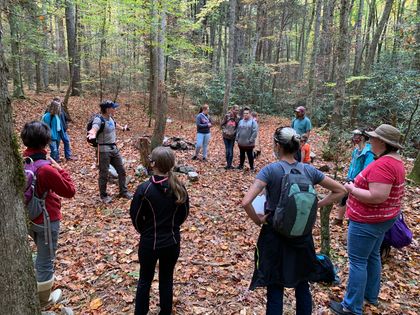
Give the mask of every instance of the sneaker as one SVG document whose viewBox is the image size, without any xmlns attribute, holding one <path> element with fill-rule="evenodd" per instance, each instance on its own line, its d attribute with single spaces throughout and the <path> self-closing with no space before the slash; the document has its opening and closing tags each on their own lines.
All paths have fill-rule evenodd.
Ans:
<svg viewBox="0 0 420 315">
<path fill-rule="evenodd" d="M 233 167 L 231 166 L 225 166 L 224 169 L 227 170 L 233 169 Z"/>
<path fill-rule="evenodd" d="M 197 160 L 197 156 L 194 155 L 192 158 L 192 160 Z"/>
<path fill-rule="evenodd" d="M 240 165 L 236 167 L 236 169 L 241 170 L 243 170 L 243 166 L 240 166 Z"/>
<path fill-rule="evenodd" d="M 101 201 L 105 204 L 107 204 L 111 203 L 112 199 L 112 197 L 108 195 L 107 196 L 101 197 Z"/>
<path fill-rule="evenodd" d="M 343 219 L 341 219 L 335 218 L 332 223 L 332 225 L 341 226 L 343 225 Z"/>
<path fill-rule="evenodd" d="M 77 161 L 78 159 L 79 158 L 75 156 L 71 156 L 65 159 L 68 161 Z"/>
<path fill-rule="evenodd" d="M 53 291 L 52 291 L 50 295 L 48 303 L 49 302 L 51 304 L 56 304 L 62 300 L 62 291 L 61 289 L 57 289 Z"/>
<path fill-rule="evenodd" d="M 207 158 L 204 158 L 204 156 L 202 161 L 204 162 L 207 162 Z"/>
<path fill-rule="evenodd" d="M 129 200 L 133 198 L 133 194 L 127 191 L 128 192 L 121 193 L 117 196 L 121 198 L 129 199 Z"/>
<path fill-rule="evenodd" d="M 352 312 L 343 307 L 341 303 L 333 300 L 331 300 L 329 304 L 330 309 L 332 310 L 334 314 L 341 315 L 349 315 L 356 314 Z"/>
</svg>

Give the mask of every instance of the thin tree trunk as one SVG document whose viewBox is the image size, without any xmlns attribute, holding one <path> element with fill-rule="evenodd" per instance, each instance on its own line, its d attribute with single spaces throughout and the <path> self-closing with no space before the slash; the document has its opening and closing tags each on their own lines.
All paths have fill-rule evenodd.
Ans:
<svg viewBox="0 0 420 315">
<path fill-rule="evenodd" d="M 80 67 L 78 63 L 78 59 L 77 46 L 77 33 L 76 29 L 77 25 L 76 12 L 76 8 L 73 0 L 66 0 L 65 14 L 66 18 L 67 42 L 68 53 L 69 67 L 70 76 L 74 82 L 71 83 L 72 89 L 71 95 L 74 96 L 80 95 Z"/>
<path fill-rule="evenodd" d="M 315 21 L 314 37 L 313 46 L 311 57 L 311 62 L 309 71 L 308 82 L 308 94 L 307 107 L 311 109 L 316 93 L 315 85 L 316 77 L 316 61 L 318 56 L 319 50 L 319 37 L 321 20 L 321 16 L 322 0 L 316 0 Z"/>
<path fill-rule="evenodd" d="M 22 192 L 24 184 L 24 176 L 19 151 L 19 147 L 14 130 L 13 123 L 12 107 L 8 92 L 7 77 L 8 70 L 5 62 L 2 42 L 3 28 L 0 23 L 0 112 L 0 144 L 2 148 L 0 152 L 0 188 L 2 193 L 0 200 L 0 214 L 2 219 L 0 225 L 0 239 L 3 240 L 0 249 L 0 256 L 2 260 L 0 267 L 0 277 L 2 281 L 2 288 L 0 298 L 0 307 L 2 314 L 30 314 L 41 315 L 37 292 L 35 276 L 28 239 L 27 222 L 23 203 Z"/>
<path fill-rule="evenodd" d="M 363 51 L 361 31 L 362 31 L 362 24 L 364 5 L 364 0 L 359 0 L 359 6 L 358 10 L 357 21 L 355 27 L 356 38 L 355 51 L 355 56 L 353 70 L 353 76 L 357 76 L 360 75 L 361 71 L 362 55 Z"/>
<path fill-rule="evenodd" d="M 44 18 L 42 19 L 41 26 L 43 31 L 42 34 L 42 45 L 45 52 L 49 51 L 49 38 L 47 12 L 47 7 L 46 0 L 42 0 L 42 15 Z M 42 83 L 45 91 L 47 91 L 49 86 L 49 66 L 45 56 L 43 54 L 40 65 L 41 67 L 41 73 Z"/>
<path fill-rule="evenodd" d="M 226 68 L 226 80 L 224 97 L 223 108 L 223 113 L 224 115 L 227 111 L 230 99 L 230 93 L 231 91 L 234 62 L 235 38 L 235 33 L 236 11 L 236 0 L 229 0 L 230 7 L 229 12 L 229 47 L 228 64 Z"/>
<path fill-rule="evenodd" d="M 369 52 L 366 60 L 365 67 L 365 73 L 369 73 L 374 61 L 375 56 L 379 40 L 382 33 L 389 18 L 393 3 L 394 0 L 387 0 L 385 6 L 381 19 L 372 39 L 372 41 L 369 48 Z"/>
<path fill-rule="evenodd" d="M 11 53 L 11 57 L 12 71 L 11 71 L 13 83 L 13 98 L 25 98 L 21 77 L 20 58 L 19 38 L 18 23 L 17 19 L 15 6 L 11 5 L 9 12 L 8 17 L 10 32 Z"/>
</svg>

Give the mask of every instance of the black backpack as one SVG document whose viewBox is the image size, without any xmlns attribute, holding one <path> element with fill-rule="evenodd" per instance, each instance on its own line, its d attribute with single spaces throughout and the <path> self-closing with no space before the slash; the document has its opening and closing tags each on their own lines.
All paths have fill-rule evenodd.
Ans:
<svg viewBox="0 0 420 315">
<path fill-rule="evenodd" d="M 320 282 L 338 284 L 340 283 L 340 279 L 334 266 L 329 257 L 323 254 L 316 254 L 316 259 L 315 268 L 313 272 L 309 275 L 309 281 L 314 282 Z"/>
<path fill-rule="evenodd" d="M 96 117 L 99 117 L 101 121 L 101 124 L 99 129 L 96 135 L 96 138 L 92 139 L 89 139 L 89 137 L 87 137 L 87 142 L 93 147 L 97 147 L 98 145 L 97 138 L 100 133 L 102 133 L 105 127 L 105 124 L 106 122 L 104 118 L 101 114 L 97 113 L 91 116 L 88 122 L 86 127 L 87 131 L 87 136 L 88 134 L 88 133 L 92 128 L 93 122 Z M 114 123 L 116 126 L 116 123 L 114 119 Z"/>
<path fill-rule="evenodd" d="M 272 225 L 275 231 L 284 236 L 289 237 L 297 237 L 310 234 L 315 223 L 317 214 L 317 195 L 311 180 L 306 174 L 304 168 L 304 164 L 299 162 L 296 166 L 290 166 L 287 162 L 279 161 L 285 173 L 281 180 L 281 192 L 279 201 L 272 218 Z"/>
</svg>

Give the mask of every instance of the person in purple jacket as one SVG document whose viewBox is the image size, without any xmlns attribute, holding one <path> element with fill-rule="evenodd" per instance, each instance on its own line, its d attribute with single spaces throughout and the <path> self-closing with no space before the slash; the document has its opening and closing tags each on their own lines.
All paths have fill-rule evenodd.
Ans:
<svg viewBox="0 0 420 315">
<path fill-rule="evenodd" d="M 196 144 L 195 155 L 191 158 L 196 161 L 200 152 L 201 148 L 203 148 L 202 153 L 203 161 L 207 161 L 207 150 L 208 146 L 211 136 L 210 129 L 212 126 L 211 119 L 209 115 L 209 108 L 208 104 L 204 104 L 201 108 L 199 113 L 196 117 L 197 133 Z"/>
</svg>

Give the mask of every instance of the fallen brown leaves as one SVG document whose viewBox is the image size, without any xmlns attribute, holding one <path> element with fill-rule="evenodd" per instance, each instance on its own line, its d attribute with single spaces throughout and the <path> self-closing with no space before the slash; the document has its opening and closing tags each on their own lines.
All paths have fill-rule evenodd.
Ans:
<svg viewBox="0 0 420 315">
<path fill-rule="evenodd" d="M 177 152 L 178 163 L 196 167 L 201 179 L 195 183 L 186 183 L 191 199 L 191 215 L 182 228 L 182 248 L 174 279 L 174 309 L 177 314 L 236 314 L 245 315 L 265 313 L 265 290 L 250 292 L 248 288 L 253 270 L 254 247 L 258 234 L 258 229 L 248 218 L 240 206 L 241 199 L 256 175 L 248 171 L 224 171 L 224 148 L 219 128 L 213 127 L 208 162 L 191 161 L 192 151 Z M 69 108 L 74 121 L 69 128 L 73 152 L 79 157 L 79 161 L 63 164 L 71 173 L 77 187 L 77 196 L 70 200 L 63 200 L 63 217 L 56 262 L 57 285 L 64 290 L 64 305 L 73 307 L 75 314 L 133 314 L 135 293 L 139 270 L 137 251 L 138 235 L 132 226 L 128 215 L 129 201 L 117 198 L 109 205 L 103 205 L 99 202 L 94 152 L 85 142 L 85 125 L 90 114 L 98 110 L 96 97 L 71 98 Z M 384 265 L 379 307 L 367 306 L 365 310 L 366 314 L 418 314 L 420 307 L 418 283 L 419 275 L 419 253 L 417 239 L 411 246 L 400 251 L 392 249 L 392 255 Z M 147 127 L 147 118 L 143 108 L 144 98 L 141 104 L 133 97 L 122 97 L 122 106 L 117 112 L 116 119 L 123 124 L 128 123 L 132 131 L 118 134 L 118 143 L 123 156 L 127 161 L 127 173 L 133 179 L 128 188 L 133 192 L 141 180 L 134 175 L 135 167 L 140 163 L 138 153 L 132 145 L 136 136 L 152 133 L 152 129 Z M 338 299 L 343 295 L 348 273 L 346 247 L 346 227 L 331 226 L 333 260 L 338 266 L 342 283 L 334 287 L 313 284 L 314 314 L 330 314 L 327 305 L 331 297 Z M 24 123 L 32 119 L 39 119 L 53 95 L 30 95 L 28 100 L 14 101 L 16 131 L 20 130 Z M 256 163 L 257 170 L 272 160 L 272 133 L 278 124 L 288 124 L 287 120 L 263 116 L 260 120 L 262 155 Z M 419 188 L 408 187 L 404 205 L 405 217 L 416 238 L 419 231 Z M 175 120 L 167 125 L 167 136 L 183 136 L 190 141 L 195 142 L 195 127 L 189 114 L 186 121 Z M 320 149 L 327 138 L 326 133 L 315 131 L 311 139 L 314 151 L 321 157 Z M 294 314 L 294 290 L 286 290 L 284 301 L 284 314 Z M 156 315 L 158 308 L 158 282 L 154 280 L 151 292 L 151 313 Z M 112 195 L 117 195 L 117 185 L 110 184 L 109 191 Z M 315 241 L 319 244 L 319 231 L 317 226 L 314 232 Z M 177 107 L 176 100 L 170 99 L 170 109 Z M 235 147 L 235 162 L 238 163 L 238 151 Z M 319 166 L 326 163 L 318 160 L 314 165 Z"/>
</svg>

